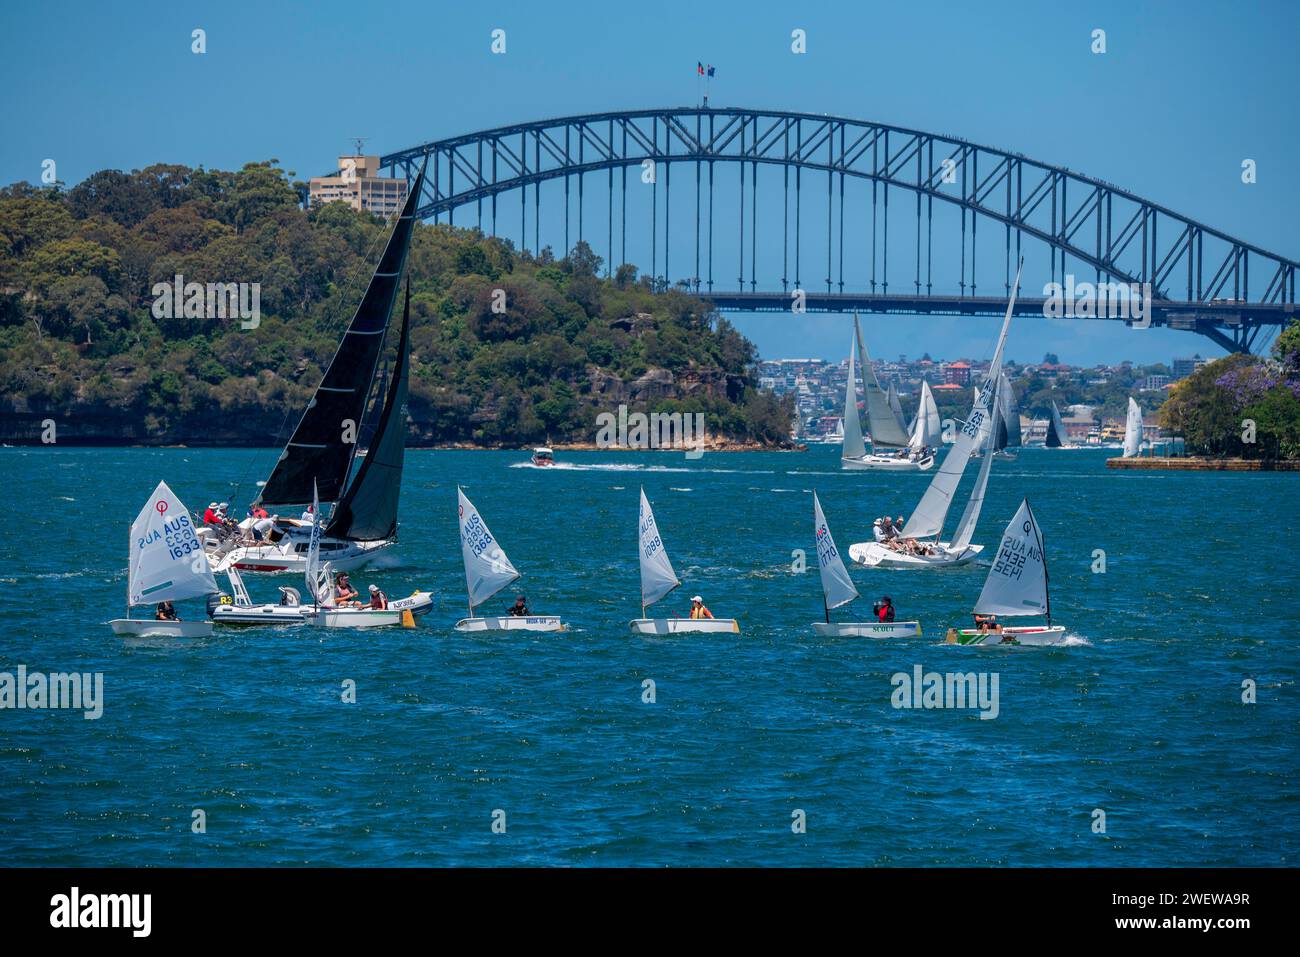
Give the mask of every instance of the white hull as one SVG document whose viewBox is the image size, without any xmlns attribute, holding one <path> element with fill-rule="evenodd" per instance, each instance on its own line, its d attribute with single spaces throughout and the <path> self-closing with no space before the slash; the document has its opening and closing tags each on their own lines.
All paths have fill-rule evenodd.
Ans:
<svg viewBox="0 0 1300 957">
<path fill-rule="evenodd" d="M 854 543 L 849 549 L 849 556 L 854 563 L 865 567 L 918 568 L 952 567 L 968 564 L 983 550 L 983 545 L 969 545 L 958 551 L 948 543 L 940 542 L 935 547 L 936 555 L 913 555 L 891 549 L 878 542 Z"/>
<path fill-rule="evenodd" d="M 456 631 L 471 632 L 506 630 L 522 630 L 544 632 L 553 632 L 564 631 L 567 627 L 558 616 L 506 616 L 475 617 L 459 620 L 454 627 Z"/>
<path fill-rule="evenodd" d="M 274 604 L 252 605 L 232 605 L 217 605 L 210 612 L 213 623 L 226 626 L 289 626 L 302 624 L 306 621 L 305 613 L 309 608 L 302 606 L 289 606 Z"/>
<path fill-rule="evenodd" d="M 704 619 L 671 618 L 667 619 L 635 619 L 628 624 L 632 633 L 651 634 L 669 634 L 693 632 L 700 633 L 717 633 L 724 632 L 739 633 L 740 629 L 736 619 Z"/>
<path fill-rule="evenodd" d="M 1048 646 L 1060 644 L 1064 638 L 1065 630 L 1064 626 L 1007 626 L 996 632 L 991 631 L 981 632 L 975 629 L 951 629 L 946 643 L 955 644 L 989 646 L 1006 645 Z"/>
<path fill-rule="evenodd" d="M 359 629 L 402 625 L 402 612 L 409 611 L 415 618 L 427 614 L 432 605 L 431 594 L 426 592 L 417 592 L 405 598 L 390 601 L 387 609 L 379 610 L 362 607 L 342 606 L 338 607 L 322 606 L 302 606 L 305 623 L 321 627 Z"/>
<path fill-rule="evenodd" d="M 841 457 L 841 468 L 845 470 L 921 471 L 930 469 L 934 463 L 934 456 L 931 454 L 915 461 L 905 457 L 887 456 L 870 454 L 857 458 Z"/>
<path fill-rule="evenodd" d="M 109 622 L 115 634 L 126 636 L 141 637 L 202 638 L 213 635 L 213 624 L 207 621 L 165 621 L 142 619 L 117 619 Z"/>
<path fill-rule="evenodd" d="M 827 637 L 860 637 L 881 639 L 914 637 L 921 636 L 921 629 L 918 621 L 888 623 L 868 622 L 816 622 L 811 625 L 817 635 Z"/>
<path fill-rule="evenodd" d="M 262 545 L 238 546 L 224 553 L 209 553 L 209 559 L 214 572 L 221 573 L 232 567 L 244 572 L 304 574 L 307 566 L 306 541 L 287 537 L 278 543 Z M 321 537 L 321 559 L 329 562 L 334 571 L 350 571 L 362 568 L 396 543 L 388 540 L 353 542 Z"/>
</svg>

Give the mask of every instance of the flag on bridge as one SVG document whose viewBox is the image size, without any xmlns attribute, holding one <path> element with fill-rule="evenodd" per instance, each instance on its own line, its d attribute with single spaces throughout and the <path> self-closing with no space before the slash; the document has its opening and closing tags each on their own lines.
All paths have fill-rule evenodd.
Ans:
<svg viewBox="0 0 1300 957">
<path fill-rule="evenodd" d="M 712 78 L 715 74 L 715 70 L 714 66 L 710 65 L 707 68 L 707 76 Z"/>
<path fill-rule="evenodd" d="M 705 75 L 705 68 L 702 62 L 697 61 L 697 75 Z"/>
</svg>

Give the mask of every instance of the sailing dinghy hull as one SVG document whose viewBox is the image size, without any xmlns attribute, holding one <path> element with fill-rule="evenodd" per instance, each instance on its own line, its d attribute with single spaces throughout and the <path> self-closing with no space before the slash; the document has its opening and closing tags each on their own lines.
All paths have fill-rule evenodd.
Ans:
<svg viewBox="0 0 1300 957">
<path fill-rule="evenodd" d="M 203 621 L 165 621 L 141 619 L 115 619 L 108 623 L 115 634 L 132 637 L 154 638 L 158 637 L 191 639 L 211 637 L 213 633 L 213 626 L 211 622 Z"/>
<path fill-rule="evenodd" d="M 476 632 L 504 630 L 522 630 L 542 632 L 553 632 L 566 631 L 567 627 L 558 616 L 510 616 L 491 616 L 462 619 L 454 626 L 455 630 L 465 632 Z"/>
<path fill-rule="evenodd" d="M 1048 646 L 1062 644 L 1066 629 L 1062 626 L 1006 626 L 997 632 L 968 629 L 950 629 L 946 643 L 953 644 L 990 646 L 1005 645 Z"/>
<path fill-rule="evenodd" d="M 883 639 L 917 637 L 922 634 L 919 622 L 914 621 L 885 623 L 861 622 L 813 622 L 812 626 L 816 634 L 823 637 L 858 637 Z"/>
<path fill-rule="evenodd" d="M 868 568 L 925 568 L 954 567 L 967 564 L 974 560 L 983 549 L 983 545 L 969 545 L 957 552 L 949 543 L 937 543 L 935 555 L 913 555 L 887 548 L 879 542 L 855 543 L 849 547 L 849 556 L 854 563 Z"/>
<path fill-rule="evenodd" d="M 736 619 L 703 619 L 672 618 L 668 619 L 634 619 L 628 624 L 632 633 L 649 634 L 704 633 L 741 632 Z"/>
<path fill-rule="evenodd" d="M 858 458 L 841 457 L 841 466 L 842 470 L 876 470 L 902 472 L 909 471 L 924 471 L 930 469 L 933 465 L 935 460 L 933 454 L 914 461 L 906 457 L 886 456 L 869 454 Z"/>
</svg>

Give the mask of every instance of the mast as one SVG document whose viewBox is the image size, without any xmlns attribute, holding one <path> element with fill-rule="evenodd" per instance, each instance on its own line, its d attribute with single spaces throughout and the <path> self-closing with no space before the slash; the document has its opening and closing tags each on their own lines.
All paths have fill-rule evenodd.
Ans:
<svg viewBox="0 0 1300 957">
<path fill-rule="evenodd" d="M 258 496 L 258 503 L 284 505 L 307 501 L 314 480 L 324 501 L 337 502 L 343 493 L 353 466 L 358 443 L 346 441 L 349 422 L 357 439 L 376 376 L 383 344 L 404 269 L 424 180 L 423 168 L 416 177 L 371 279 L 316 390 Z"/>
</svg>

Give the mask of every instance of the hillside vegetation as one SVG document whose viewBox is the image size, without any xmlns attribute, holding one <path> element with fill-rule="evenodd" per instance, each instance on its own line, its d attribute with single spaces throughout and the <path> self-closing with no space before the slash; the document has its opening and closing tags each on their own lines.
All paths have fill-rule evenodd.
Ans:
<svg viewBox="0 0 1300 957">
<path fill-rule="evenodd" d="M 226 444 L 274 444 L 286 436 L 336 348 L 389 231 L 379 219 L 337 203 L 304 212 L 288 175 L 272 160 L 229 172 L 162 164 L 129 173 L 102 170 L 70 190 L 16 184 L 0 191 L 0 432 L 7 438 L 33 442 L 46 418 L 57 421 L 60 441 Z M 755 348 L 707 303 L 678 291 L 655 292 L 626 264 L 604 279 L 604 263 L 583 243 L 559 260 L 546 248 L 535 256 L 473 230 L 417 223 L 408 264 L 412 287 L 411 442 L 504 445 L 594 441 L 596 415 L 626 402 L 633 410 L 703 412 L 710 432 L 729 441 L 768 446 L 787 444 L 792 407 L 755 387 Z M 154 318 L 152 287 L 179 274 L 188 282 L 259 283 L 261 318 L 256 329 L 242 329 L 238 318 Z M 497 288 L 505 291 L 505 312 L 492 309 Z"/>
</svg>

